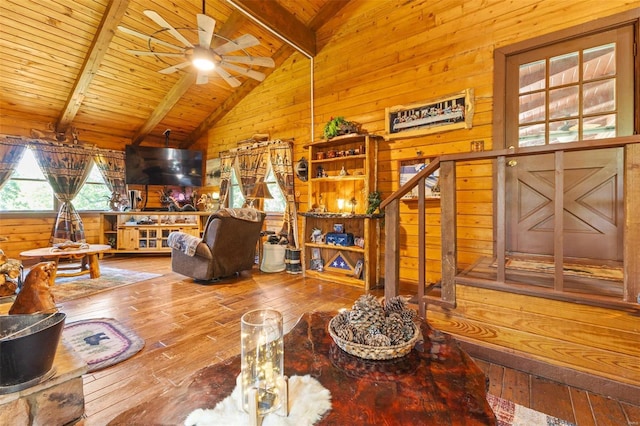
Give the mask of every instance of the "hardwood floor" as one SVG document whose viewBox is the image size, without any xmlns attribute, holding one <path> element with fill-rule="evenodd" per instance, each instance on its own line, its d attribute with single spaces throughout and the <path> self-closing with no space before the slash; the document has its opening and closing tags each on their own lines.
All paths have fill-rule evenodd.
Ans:
<svg viewBox="0 0 640 426">
<path fill-rule="evenodd" d="M 160 393 L 168 392 L 201 368 L 240 352 L 239 323 L 242 313 L 255 308 L 268 306 L 283 312 L 286 332 L 292 328 L 300 315 L 308 311 L 335 310 L 349 306 L 363 293 L 356 288 L 283 273 L 265 274 L 255 268 L 251 277 L 244 277 L 209 285 L 196 284 L 190 279 L 171 272 L 169 259 L 165 256 L 118 257 L 101 260 L 101 265 L 139 271 L 158 273 L 159 277 L 60 304 L 61 310 L 67 314 L 67 322 L 90 318 L 111 317 L 132 328 L 147 342 L 144 349 L 128 361 L 84 376 L 85 416 L 76 425 L 105 425 L 117 415 Z M 490 393 L 580 425 L 640 425 L 640 407 L 634 406 L 497 365 L 476 360 L 490 379 Z M 383 290 L 375 290 L 373 294 L 382 296 Z"/>
</svg>

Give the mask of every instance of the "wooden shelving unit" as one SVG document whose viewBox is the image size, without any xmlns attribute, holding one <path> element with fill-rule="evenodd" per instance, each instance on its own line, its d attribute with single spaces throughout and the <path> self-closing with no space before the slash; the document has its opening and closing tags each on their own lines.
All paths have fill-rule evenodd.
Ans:
<svg viewBox="0 0 640 426">
<path fill-rule="evenodd" d="M 365 290 L 378 286 L 381 276 L 379 260 L 380 256 L 379 240 L 382 214 L 366 214 L 369 193 L 377 190 L 377 144 L 382 138 L 376 135 L 350 134 L 312 143 L 307 145 L 309 158 L 308 200 L 308 212 L 302 213 L 304 242 L 303 248 L 303 272 L 307 276 L 361 287 Z M 334 225 L 342 225 L 345 233 L 353 234 L 356 243 L 347 246 L 328 244 L 324 242 L 311 242 L 310 237 L 313 229 L 320 229 L 323 235 L 334 231 Z M 329 263 L 339 252 L 353 266 L 360 265 L 355 272 L 346 272 L 331 268 Z M 321 258 L 322 268 L 318 267 Z"/>
<path fill-rule="evenodd" d="M 211 212 L 166 212 L 110 212 L 101 214 L 101 244 L 109 244 L 113 248 L 106 253 L 157 253 L 170 252 L 167 242 L 168 235 L 174 231 L 181 231 L 196 236 L 200 236 L 204 229 L 205 223 Z"/>
</svg>

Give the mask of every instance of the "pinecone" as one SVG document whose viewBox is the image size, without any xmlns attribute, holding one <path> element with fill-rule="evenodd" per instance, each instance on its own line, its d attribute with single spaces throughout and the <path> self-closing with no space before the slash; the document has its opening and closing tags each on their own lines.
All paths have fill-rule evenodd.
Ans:
<svg viewBox="0 0 640 426">
<path fill-rule="evenodd" d="M 400 296 L 396 296 L 384 301 L 384 309 L 387 315 L 395 312 L 400 313 L 406 310 L 407 303 L 404 297 Z"/>
<path fill-rule="evenodd" d="M 389 337 L 384 335 L 385 334 L 377 333 L 379 334 L 368 335 L 366 339 L 365 340 L 365 344 L 369 345 L 370 346 L 389 346 L 391 343 Z"/>
<path fill-rule="evenodd" d="M 340 312 L 339 313 L 334 319 L 333 323 L 335 328 L 337 329 L 338 327 L 349 323 L 349 311 L 345 310 Z"/>
<path fill-rule="evenodd" d="M 403 311 L 402 310 L 401 315 L 403 322 L 408 323 L 413 323 L 414 320 L 417 316 L 417 312 L 411 309 L 407 309 Z"/>
<path fill-rule="evenodd" d="M 338 328 L 334 330 L 337 336 L 344 340 L 349 341 L 353 341 L 354 337 L 354 328 L 347 324 L 344 324 Z"/>
<path fill-rule="evenodd" d="M 386 318 L 385 324 L 382 331 L 385 335 L 389 337 L 392 345 L 396 345 L 405 342 L 405 334 L 403 330 L 404 326 L 402 319 L 400 314 L 396 313 L 392 313 L 389 317 Z"/>
<path fill-rule="evenodd" d="M 367 294 L 357 299 L 353 306 L 350 316 L 351 323 L 357 326 L 360 325 L 367 327 L 371 325 L 380 328 L 384 323 L 385 314 L 382 306 L 373 295 Z"/>
</svg>

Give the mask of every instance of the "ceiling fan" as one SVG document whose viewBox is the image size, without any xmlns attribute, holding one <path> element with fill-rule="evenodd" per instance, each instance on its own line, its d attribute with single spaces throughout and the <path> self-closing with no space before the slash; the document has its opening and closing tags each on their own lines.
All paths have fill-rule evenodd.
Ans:
<svg viewBox="0 0 640 426">
<path fill-rule="evenodd" d="M 221 77 L 232 87 L 238 87 L 242 83 L 228 71 L 260 81 L 264 81 L 265 73 L 254 70 L 251 66 L 274 67 L 274 62 L 270 57 L 251 56 L 244 49 L 261 44 L 253 35 L 245 34 L 232 41 L 214 33 L 216 21 L 205 13 L 203 0 L 203 14 L 197 14 L 197 22 L 198 44 L 194 45 L 156 12 L 147 9 L 143 13 L 163 29 L 149 35 L 121 26 L 117 26 L 120 31 L 148 41 L 149 51 L 127 50 L 128 53 L 141 56 L 170 57 L 187 59 L 185 61 L 157 71 L 163 74 L 170 74 L 187 67 L 192 66 L 197 70 L 197 77 L 196 84 L 204 84 L 208 82 L 208 76 L 211 71 L 215 72 Z M 159 39 L 154 35 L 166 31 L 184 46 L 177 46 Z M 214 36 L 226 42 L 213 48 L 211 46 Z M 175 53 L 163 51 L 163 48 L 175 51 Z M 241 64 L 246 66 L 235 65 Z"/>
</svg>

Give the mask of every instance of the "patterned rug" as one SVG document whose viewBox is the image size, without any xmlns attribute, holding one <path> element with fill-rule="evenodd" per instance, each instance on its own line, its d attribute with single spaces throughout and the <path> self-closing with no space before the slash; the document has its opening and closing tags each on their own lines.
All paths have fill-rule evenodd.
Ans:
<svg viewBox="0 0 640 426">
<path fill-rule="evenodd" d="M 135 333 L 114 319 L 106 318 L 99 318 L 68 323 L 63 330 L 63 339 L 74 348 L 89 367 L 88 372 L 99 370 L 126 360 L 141 350 L 145 342 Z"/>
<path fill-rule="evenodd" d="M 138 272 L 104 266 L 100 268 L 101 275 L 99 278 L 91 279 L 86 276 L 60 278 L 56 279 L 56 285 L 52 290 L 56 303 L 64 302 L 70 300 L 88 296 L 97 293 L 109 290 L 160 276 L 161 274 Z"/>
<path fill-rule="evenodd" d="M 496 416 L 497 422 L 497 426 L 575 426 L 575 424 L 525 407 L 487 393 L 487 399 Z"/>
</svg>

